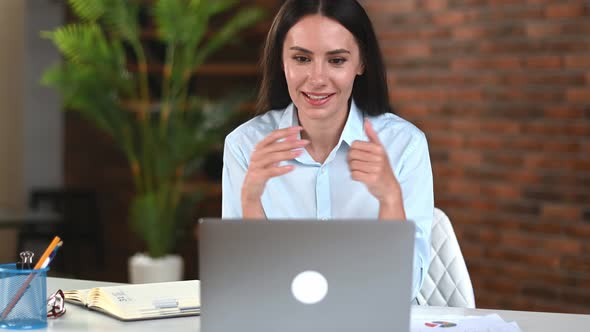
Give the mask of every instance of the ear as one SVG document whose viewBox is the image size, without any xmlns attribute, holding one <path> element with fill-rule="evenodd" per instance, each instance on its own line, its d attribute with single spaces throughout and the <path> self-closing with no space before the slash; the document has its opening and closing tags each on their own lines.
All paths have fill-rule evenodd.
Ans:
<svg viewBox="0 0 590 332">
<path fill-rule="evenodd" d="M 364 74 L 365 68 L 364 62 L 361 62 L 358 67 L 357 71 L 357 75 L 360 76 Z"/>
</svg>

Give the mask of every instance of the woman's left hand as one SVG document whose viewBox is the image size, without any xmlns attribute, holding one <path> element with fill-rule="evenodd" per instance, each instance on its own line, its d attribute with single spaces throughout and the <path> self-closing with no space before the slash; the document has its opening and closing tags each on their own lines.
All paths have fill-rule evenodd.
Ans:
<svg viewBox="0 0 590 332">
<path fill-rule="evenodd" d="M 370 141 L 356 141 L 352 143 L 348 156 L 348 161 L 351 172 L 352 179 L 364 183 L 372 195 L 378 199 L 381 205 L 392 206 L 398 206 L 403 203 L 400 184 L 396 178 L 390 165 L 388 156 L 384 147 L 378 137 L 369 120 L 365 118 L 364 125 L 365 131 Z"/>
</svg>

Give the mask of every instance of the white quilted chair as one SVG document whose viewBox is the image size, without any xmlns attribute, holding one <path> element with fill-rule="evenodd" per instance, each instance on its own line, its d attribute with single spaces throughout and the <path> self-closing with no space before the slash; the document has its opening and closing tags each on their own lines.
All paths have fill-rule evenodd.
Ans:
<svg viewBox="0 0 590 332">
<path fill-rule="evenodd" d="M 419 305 L 443 306 L 475 308 L 475 302 L 472 284 L 469 275 L 459 244 L 454 232 L 451 222 L 445 213 L 439 209 L 435 207 L 432 227 L 431 246 L 431 261 L 422 287 L 417 297 Z"/>
</svg>

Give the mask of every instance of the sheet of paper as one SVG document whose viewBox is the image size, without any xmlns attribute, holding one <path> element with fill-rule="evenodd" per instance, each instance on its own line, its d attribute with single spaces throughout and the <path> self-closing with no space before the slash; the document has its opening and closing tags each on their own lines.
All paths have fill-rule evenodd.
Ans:
<svg viewBox="0 0 590 332">
<path fill-rule="evenodd" d="M 516 322 L 505 322 L 498 314 L 483 316 L 460 316 L 454 315 L 432 316 L 412 316 L 411 323 L 411 332 L 433 332 L 437 331 L 450 332 L 522 332 Z"/>
</svg>

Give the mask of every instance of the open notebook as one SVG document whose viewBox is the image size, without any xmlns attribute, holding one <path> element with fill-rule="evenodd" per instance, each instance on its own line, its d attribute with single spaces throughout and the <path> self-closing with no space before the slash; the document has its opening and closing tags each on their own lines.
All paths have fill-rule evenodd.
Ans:
<svg viewBox="0 0 590 332">
<path fill-rule="evenodd" d="M 98 311 L 124 321 L 162 318 L 193 315 L 200 315 L 200 282 L 197 280 L 185 281 L 158 283 L 123 285 L 93 288 L 89 289 L 64 291 L 66 302 L 83 305 L 92 310 Z"/>
</svg>

